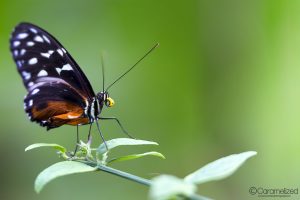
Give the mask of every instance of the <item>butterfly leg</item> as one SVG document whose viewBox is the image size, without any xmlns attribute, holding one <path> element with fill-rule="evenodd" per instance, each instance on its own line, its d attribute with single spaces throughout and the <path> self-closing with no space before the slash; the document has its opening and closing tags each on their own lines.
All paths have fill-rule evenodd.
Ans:
<svg viewBox="0 0 300 200">
<path fill-rule="evenodd" d="M 88 138 L 88 143 L 91 143 L 91 132 L 92 124 L 94 123 L 90 123 L 89 131 Z"/>
<path fill-rule="evenodd" d="M 77 126 L 77 133 L 76 144 L 74 152 L 72 156 L 73 157 L 74 157 L 78 150 L 79 140 L 79 127 L 77 124 L 76 128 Z"/>
<path fill-rule="evenodd" d="M 97 120 L 95 120 L 97 127 L 98 130 L 101 138 L 103 141 L 103 142 L 105 145 L 107 152 L 109 150 L 105 140 L 100 129 L 99 124 Z"/>
<path fill-rule="evenodd" d="M 99 119 L 104 120 L 115 120 L 118 124 L 122 130 L 123 132 L 124 133 L 129 137 L 133 139 L 137 139 L 135 138 L 128 133 L 122 125 L 120 121 L 119 122 L 118 118 L 114 117 L 99 117 Z"/>
</svg>

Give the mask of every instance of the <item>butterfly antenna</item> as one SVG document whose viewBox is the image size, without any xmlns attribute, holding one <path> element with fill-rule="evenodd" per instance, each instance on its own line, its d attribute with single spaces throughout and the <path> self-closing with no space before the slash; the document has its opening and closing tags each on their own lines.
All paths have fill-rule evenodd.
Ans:
<svg viewBox="0 0 300 200">
<path fill-rule="evenodd" d="M 159 43 L 156 43 L 146 54 L 142 57 L 131 67 L 121 75 L 112 83 L 106 88 L 106 90 L 107 92 L 110 87 L 111 87 L 122 78 L 128 73 L 147 56 L 157 47 L 159 46 Z"/>
<path fill-rule="evenodd" d="M 105 89 L 104 91 L 105 85 L 105 75 L 104 68 L 104 64 L 103 51 L 101 54 L 101 60 L 102 74 L 103 88 L 102 92 L 103 91 L 104 93 Z"/>
</svg>

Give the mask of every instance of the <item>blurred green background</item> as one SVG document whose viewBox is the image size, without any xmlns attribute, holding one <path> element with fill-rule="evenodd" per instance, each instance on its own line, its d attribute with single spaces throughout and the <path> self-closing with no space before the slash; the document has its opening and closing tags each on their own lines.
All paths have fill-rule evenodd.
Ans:
<svg viewBox="0 0 300 200">
<path fill-rule="evenodd" d="M 3 0 L 0 4 L 0 60 L 1 72 L 0 87 L 1 91 L 0 118 L 1 131 L 0 138 L 0 199 L 75 199 L 147 199 L 148 188 L 105 173 L 79 174 L 58 179 L 51 183 L 38 195 L 34 193 L 33 186 L 34 179 L 41 170 L 58 160 L 55 152 L 44 149 L 24 153 L 24 148 L 30 144 L 38 142 L 55 142 L 73 149 L 75 141 L 75 127 L 65 126 L 49 132 L 28 120 L 23 108 L 23 98 L 26 93 L 9 51 L 9 36 L 14 26 L 23 20 L 39 25 L 58 38 L 80 65 L 92 84 L 95 91 L 101 91 L 101 82 L 100 53 L 104 52 L 107 84 L 111 82 L 131 65 L 153 45 L 158 41 L 161 45 L 135 69 L 110 90 L 110 94 L 116 102 L 115 107 L 104 111 L 102 116 L 117 116 L 133 136 L 143 139 L 156 141 L 161 145 L 153 148 L 123 148 L 121 153 L 134 152 L 143 152 L 150 149 L 162 152 L 168 159 L 149 158 L 117 164 L 113 167 L 148 178 L 161 173 L 173 174 L 182 177 L 203 165 L 220 157 L 249 150 L 256 150 L 259 154 L 252 159 L 235 174 L 226 180 L 208 183 L 199 187 L 200 193 L 216 199 L 257 199 L 247 192 L 251 186 L 270 188 L 299 188 L 300 168 L 299 147 L 300 139 L 300 1 L 294 0 L 236 1 L 232 0 L 224 1 L 195 0 L 187 1 L 165 1 L 161 0 L 143 1 L 134 0 L 126 1 L 107 0 L 103 1 L 73 1 Z M 106 139 L 124 137 L 116 124 L 112 122 L 102 122 L 103 131 Z M 80 127 L 81 139 L 86 139 L 88 127 Z M 94 128 L 93 133 L 95 146 L 101 141 Z"/>
</svg>

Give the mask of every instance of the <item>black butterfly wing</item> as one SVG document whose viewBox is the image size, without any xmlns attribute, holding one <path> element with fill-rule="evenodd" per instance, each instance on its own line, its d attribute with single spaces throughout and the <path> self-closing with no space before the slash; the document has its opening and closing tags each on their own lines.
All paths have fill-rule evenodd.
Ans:
<svg viewBox="0 0 300 200">
<path fill-rule="evenodd" d="M 83 113 L 95 95 L 93 90 L 87 78 L 78 65 L 71 56 L 65 49 L 51 34 L 39 27 L 28 23 L 21 23 L 15 27 L 10 40 L 10 47 L 19 72 L 23 79 L 23 82 L 28 91 L 28 93 L 24 100 L 25 104 L 25 109 L 31 120 L 39 122 L 49 128 L 57 127 L 65 123 L 61 121 L 60 124 L 52 120 L 58 115 L 66 114 L 65 118 L 70 121 L 67 115 L 74 110 L 78 113 Z M 67 105 L 73 105 L 73 108 L 68 107 Z M 73 121 L 78 120 L 74 118 Z M 75 116 L 71 114 L 69 116 Z"/>
<path fill-rule="evenodd" d="M 27 113 L 30 120 L 38 122 L 41 126 L 45 126 L 49 129 L 58 127 L 65 124 L 74 125 L 86 124 L 90 122 L 86 114 L 89 104 L 87 99 L 79 93 L 67 83 L 60 79 L 48 77 L 37 79 L 37 83 L 32 87 L 30 89 L 29 93 L 25 96 L 24 103 L 24 108 Z"/>
<path fill-rule="evenodd" d="M 39 27 L 28 23 L 21 23 L 14 28 L 10 42 L 11 50 L 19 72 L 23 78 L 23 81 L 27 89 L 32 86 L 39 77 L 49 76 L 50 77 L 57 77 L 63 79 L 86 96 L 92 99 L 95 95 L 91 86 L 87 78 L 78 65 L 68 52 L 65 49 L 51 34 Z"/>
</svg>

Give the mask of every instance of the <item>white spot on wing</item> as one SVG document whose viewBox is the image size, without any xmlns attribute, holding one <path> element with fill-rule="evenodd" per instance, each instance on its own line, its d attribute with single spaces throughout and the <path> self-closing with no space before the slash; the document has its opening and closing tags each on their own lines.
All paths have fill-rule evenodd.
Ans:
<svg viewBox="0 0 300 200">
<path fill-rule="evenodd" d="M 78 117 L 79 116 L 76 116 L 68 114 L 68 118 L 70 119 L 74 119 Z"/>
<path fill-rule="evenodd" d="M 41 56 L 48 58 L 50 57 L 50 54 L 48 53 L 41 53 L 40 52 Z"/>
<path fill-rule="evenodd" d="M 13 44 L 14 47 L 16 47 L 20 45 L 20 41 L 14 41 Z"/>
<path fill-rule="evenodd" d="M 64 53 L 66 53 L 66 50 L 63 48 L 61 48 Z"/>
<path fill-rule="evenodd" d="M 34 85 L 34 83 L 33 82 L 29 82 L 28 85 L 28 87 L 30 87 Z"/>
<path fill-rule="evenodd" d="M 54 51 L 52 50 L 47 51 L 49 52 L 44 53 L 40 53 L 41 55 L 42 56 L 48 58 L 51 56 Z"/>
<path fill-rule="evenodd" d="M 20 55 L 24 55 L 26 51 L 25 49 L 21 49 L 20 54 Z"/>
<path fill-rule="evenodd" d="M 29 103 L 30 108 L 33 104 L 33 102 L 32 98 L 29 102 Z"/>
<path fill-rule="evenodd" d="M 37 58 L 31 58 L 28 62 L 28 64 L 33 65 L 37 63 L 38 62 Z"/>
<path fill-rule="evenodd" d="M 18 56 L 18 50 L 14 50 L 14 56 Z"/>
<path fill-rule="evenodd" d="M 19 68 L 22 67 L 22 63 L 19 59 L 17 62 L 17 65 Z"/>
<path fill-rule="evenodd" d="M 35 43 L 31 41 L 28 41 L 27 44 L 27 46 L 33 46 Z"/>
<path fill-rule="evenodd" d="M 37 42 L 44 42 L 43 38 L 41 36 L 37 35 L 38 36 L 35 36 L 34 40 Z"/>
<path fill-rule="evenodd" d="M 21 33 L 17 35 L 17 38 L 20 39 L 26 39 L 24 38 L 28 37 L 28 33 Z"/>
<path fill-rule="evenodd" d="M 59 75 L 62 69 L 60 68 L 56 68 L 56 70 L 58 73 Z"/>
<path fill-rule="evenodd" d="M 42 36 L 45 41 L 50 44 L 50 40 L 48 39 L 49 38 L 44 35 Z"/>
<path fill-rule="evenodd" d="M 48 75 L 47 71 L 43 70 L 41 70 L 37 75 L 38 77 L 47 76 Z"/>
<path fill-rule="evenodd" d="M 57 49 L 57 51 L 62 57 L 63 55 L 63 51 L 61 49 Z"/>
<path fill-rule="evenodd" d="M 33 28 L 30 28 L 30 31 L 36 34 L 37 32 L 37 30 Z"/>
<path fill-rule="evenodd" d="M 67 70 L 68 71 L 73 70 L 73 69 L 70 64 L 65 64 L 62 68 L 61 70 Z"/>
<path fill-rule="evenodd" d="M 37 94 L 40 90 L 37 88 L 32 91 L 32 95 Z"/>
<path fill-rule="evenodd" d="M 31 78 L 31 74 L 29 72 L 23 71 L 22 70 L 22 75 L 25 80 L 27 80 Z"/>
</svg>

